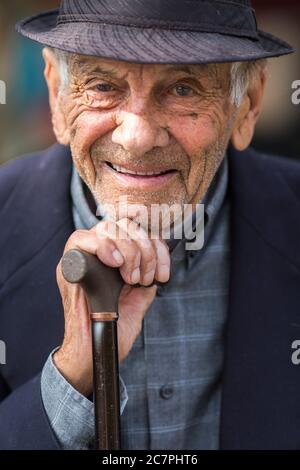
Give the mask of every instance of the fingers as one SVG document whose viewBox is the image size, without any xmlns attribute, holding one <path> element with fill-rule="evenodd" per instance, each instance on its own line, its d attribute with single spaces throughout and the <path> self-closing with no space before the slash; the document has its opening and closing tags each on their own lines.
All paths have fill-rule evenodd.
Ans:
<svg viewBox="0 0 300 470">
<path fill-rule="evenodd" d="M 146 287 L 152 284 L 154 280 L 161 282 L 168 282 L 170 275 L 170 257 L 169 250 L 166 243 L 163 241 L 158 239 L 150 240 L 145 230 L 129 219 L 122 219 L 117 223 L 131 239 L 135 241 L 137 248 L 140 252 L 141 256 L 140 261 L 140 276 L 137 282 L 138 283 Z"/>
<path fill-rule="evenodd" d="M 104 234 L 109 231 L 104 224 L 103 226 L 103 236 L 99 237 L 98 231 L 94 228 L 88 231 L 86 230 L 77 230 L 71 235 L 65 247 L 64 254 L 71 249 L 76 249 L 85 251 L 96 256 L 105 264 L 112 267 L 119 267 L 124 263 L 124 259 L 119 251 L 115 241 Z"/>
<path fill-rule="evenodd" d="M 137 246 L 133 239 L 129 235 L 122 227 L 121 225 L 117 225 L 113 222 L 105 221 L 107 222 L 100 222 L 96 228 L 96 232 L 99 237 L 99 248 L 97 254 L 99 258 L 103 261 L 103 249 L 102 240 L 112 239 L 115 246 L 123 260 L 123 262 L 120 266 L 120 272 L 124 280 L 128 284 L 133 285 L 139 282 L 140 274 L 141 251 Z"/>
<path fill-rule="evenodd" d="M 125 283 L 131 285 L 139 284 L 146 287 L 149 286 L 156 280 L 160 282 L 168 282 L 170 275 L 170 257 L 169 250 L 165 242 L 157 239 L 153 240 L 149 239 L 147 234 L 143 229 L 130 219 L 122 219 L 116 223 L 109 221 L 102 221 L 90 230 L 78 230 L 71 235 L 65 247 L 64 253 L 72 249 L 77 249 L 85 251 L 98 257 L 105 265 L 113 267 L 118 267 L 121 275 Z M 57 273 L 58 278 L 61 279 L 61 274 Z"/>
<path fill-rule="evenodd" d="M 154 238 L 153 242 L 155 246 L 157 258 L 158 260 L 156 267 L 155 277 L 158 281 L 162 282 L 166 282 L 169 280 L 170 276 L 170 266 L 171 262 L 170 258 L 169 249 L 164 241 L 159 240 Z"/>
<path fill-rule="evenodd" d="M 140 259 L 139 272 L 135 283 L 140 283 L 141 285 L 148 286 L 152 284 L 155 277 L 157 258 L 155 246 L 148 237 L 146 232 L 139 226 L 133 222 L 128 223 L 128 219 L 123 219 L 118 222 L 118 226 L 119 226 L 135 241 L 136 247 L 141 253 Z"/>
</svg>

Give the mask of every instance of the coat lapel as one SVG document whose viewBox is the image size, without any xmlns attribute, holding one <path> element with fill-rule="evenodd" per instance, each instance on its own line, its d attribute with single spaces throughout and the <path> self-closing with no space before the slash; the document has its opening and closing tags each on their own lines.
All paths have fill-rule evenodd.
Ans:
<svg viewBox="0 0 300 470">
<path fill-rule="evenodd" d="M 19 164 L 18 172 L 19 176 L 4 207 L 1 208 L 1 216 L 6 223 L 1 227 L 0 249 L 5 253 L 7 246 L 12 247 L 11 255 L 4 258 L 6 264 L 1 266 L 0 281 L 0 288 L 15 272 L 21 266 L 30 262 L 40 252 L 62 227 L 65 223 L 69 223 L 71 218 L 70 189 L 71 167 L 71 155 L 68 147 L 56 144 L 43 153 L 16 160 L 11 167 L 15 172 Z"/>
<path fill-rule="evenodd" d="M 250 149 L 244 152 L 237 152 L 230 148 L 230 155 L 231 253 L 230 297 L 229 304 L 222 400 L 221 435 L 221 449 L 289 449 L 300 448 L 300 408 L 299 404 L 300 382 L 300 370 L 291 361 L 291 344 L 296 339 L 300 339 L 300 241 L 300 225 L 299 220 L 300 208 L 299 185 L 299 165 L 292 162 L 287 164 L 283 159 L 271 159 Z"/>
</svg>

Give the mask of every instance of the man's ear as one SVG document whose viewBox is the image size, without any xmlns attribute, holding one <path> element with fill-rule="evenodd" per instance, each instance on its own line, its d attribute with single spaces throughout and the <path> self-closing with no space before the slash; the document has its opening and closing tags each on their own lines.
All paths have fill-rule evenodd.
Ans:
<svg viewBox="0 0 300 470">
<path fill-rule="evenodd" d="M 261 112 L 262 108 L 262 104 L 267 74 L 265 68 L 260 72 L 259 76 L 249 88 L 237 112 L 234 123 L 231 136 L 231 144 L 238 150 L 245 150 L 250 144 L 254 134 L 256 123 Z"/>
<path fill-rule="evenodd" d="M 62 102 L 60 92 L 60 85 L 61 83 L 59 65 L 55 56 L 51 50 L 45 47 L 42 52 L 45 64 L 44 74 L 48 88 L 49 94 L 49 102 L 51 111 L 53 130 L 58 142 L 64 145 L 69 145 L 70 141 L 70 136 L 65 117 L 63 110 Z"/>
</svg>

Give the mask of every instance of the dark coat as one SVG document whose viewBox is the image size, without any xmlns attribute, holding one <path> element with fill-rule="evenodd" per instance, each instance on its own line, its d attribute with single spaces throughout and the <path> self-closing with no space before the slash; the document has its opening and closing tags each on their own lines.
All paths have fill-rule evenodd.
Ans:
<svg viewBox="0 0 300 470">
<path fill-rule="evenodd" d="M 300 337 L 300 164 L 291 160 L 259 154 L 251 148 L 240 153 L 229 147 L 229 189 L 231 204 L 231 265 L 225 361 L 222 392 L 221 429 L 221 449 L 300 449 L 300 367 L 292 364 L 292 342 Z M 68 238 L 74 230 L 70 197 L 71 157 L 68 147 L 56 145 L 45 152 L 21 158 L 2 167 L 0 174 L 0 337 L 7 344 L 7 365 L 0 367 L 0 449 L 60 449 L 43 408 L 40 391 L 40 373 L 50 351 L 61 343 L 63 336 L 63 310 L 57 285 L 55 271 Z"/>
</svg>

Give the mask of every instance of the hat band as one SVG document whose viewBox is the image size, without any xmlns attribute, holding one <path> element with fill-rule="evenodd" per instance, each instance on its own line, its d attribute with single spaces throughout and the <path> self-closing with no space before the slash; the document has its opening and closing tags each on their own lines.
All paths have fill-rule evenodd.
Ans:
<svg viewBox="0 0 300 470">
<path fill-rule="evenodd" d="M 109 0 L 88 1 L 66 0 L 62 5 L 57 21 L 57 25 L 80 22 L 97 23 L 135 27 L 206 32 L 220 33 L 252 38 L 258 40 L 257 24 L 254 10 L 250 7 L 232 2 L 189 0 L 123 0 L 116 2 Z"/>
</svg>

